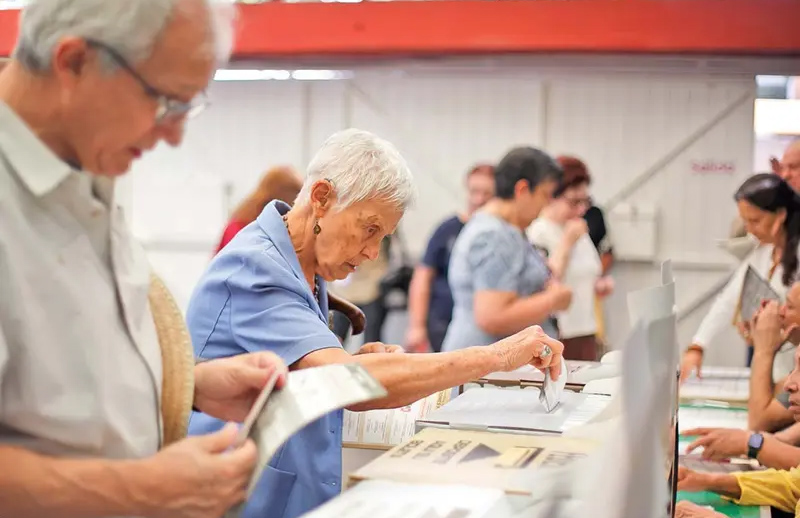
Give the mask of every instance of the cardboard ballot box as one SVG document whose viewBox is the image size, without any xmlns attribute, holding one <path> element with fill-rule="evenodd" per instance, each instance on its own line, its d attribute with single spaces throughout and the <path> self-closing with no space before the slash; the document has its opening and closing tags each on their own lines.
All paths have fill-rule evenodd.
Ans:
<svg viewBox="0 0 800 518">
<path fill-rule="evenodd" d="M 386 480 L 398 482 L 424 484 L 463 484 L 502 490 L 508 494 L 529 495 L 535 490 L 536 471 L 545 468 L 562 466 L 586 455 L 597 448 L 598 442 L 586 439 L 574 439 L 552 436 L 539 436 L 427 428 L 402 444 L 395 447 L 348 476 L 348 485 L 352 486 L 364 480 Z"/>
<path fill-rule="evenodd" d="M 581 391 L 588 382 L 598 379 L 604 379 L 621 375 L 619 365 L 588 361 L 568 361 L 567 365 L 569 370 L 566 388 L 573 391 Z M 544 374 L 529 364 L 513 371 L 507 372 L 497 372 L 489 374 L 472 382 L 479 385 L 491 385 L 501 387 L 541 387 L 544 381 Z"/>
<path fill-rule="evenodd" d="M 564 391 L 560 404 L 549 414 L 539 400 L 540 388 L 531 388 L 522 390 L 486 388 L 466 391 L 442 407 L 433 411 L 425 418 L 416 420 L 417 430 L 430 427 L 538 434 L 546 433 L 560 434 L 572 428 L 586 423 L 604 409 L 611 400 L 610 396 L 595 394 L 588 394 Z"/>
</svg>

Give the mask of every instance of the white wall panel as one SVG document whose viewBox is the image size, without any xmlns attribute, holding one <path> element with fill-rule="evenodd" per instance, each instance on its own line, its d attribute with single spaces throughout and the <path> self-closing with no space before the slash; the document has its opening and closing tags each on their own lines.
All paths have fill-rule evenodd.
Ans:
<svg viewBox="0 0 800 518">
<path fill-rule="evenodd" d="M 263 82 L 215 83 L 211 92 L 214 105 L 190 124 L 185 143 L 180 150 L 159 149 L 137 166 L 124 197 L 139 235 L 146 238 L 163 214 L 197 214 L 198 207 L 210 207 L 204 217 L 186 218 L 150 245 L 151 259 L 184 305 L 224 225 L 225 186 L 229 185 L 233 203 L 252 188 L 265 168 L 285 162 L 302 169 L 327 136 L 348 125 L 372 130 L 396 144 L 412 167 L 420 192 L 419 205 L 405 217 L 402 227 L 412 253 L 419 253 L 437 222 L 463 206 L 463 174 L 474 161 L 496 160 L 512 146 L 522 144 L 540 145 L 554 154 L 569 153 L 585 158 L 595 177 L 594 194 L 601 203 L 613 199 L 631 183 L 731 106 L 727 115 L 701 135 L 628 196 L 626 200 L 656 203 L 660 212 L 658 255 L 678 260 L 678 308 L 688 306 L 727 273 L 729 260 L 715 248 L 714 240 L 726 236 L 735 208 L 730 196 L 753 165 L 752 96 L 755 88 L 753 78 L 707 77 L 697 72 L 664 76 L 655 74 L 545 70 L 494 70 L 492 74 L 461 70 L 435 72 L 433 65 L 420 72 L 406 73 L 359 69 L 351 82 Z M 612 343 L 621 343 L 628 331 L 625 292 L 658 281 L 657 268 L 650 264 L 620 264 L 615 272 L 618 292 L 607 302 L 608 330 Z M 708 160 L 735 163 L 734 174 L 693 174 L 691 162 Z M 684 344 L 697 326 L 697 314 L 683 321 L 679 333 Z M 713 363 L 739 363 L 741 354 L 723 354 L 708 356 Z M 402 329 L 392 328 L 386 339 L 402 341 Z M 181 225 L 191 229 L 181 236 Z"/>
<path fill-rule="evenodd" d="M 479 161 L 497 161 L 511 146 L 521 144 L 538 145 L 541 141 L 541 90 L 539 81 L 531 79 L 489 78 L 476 75 L 460 77 L 394 77 L 380 76 L 354 81 L 350 88 L 352 113 L 349 122 L 354 126 L 373 131 L 395 143 L 404 155 L 413 171 L 419 191 L 419 204 L 404 217 L 402 229 L 409 248 L 415 254 L 421 253 L 435 224 L 463 207 L 464 199 L 463 179 L 470 166 Z"/>
</svg>

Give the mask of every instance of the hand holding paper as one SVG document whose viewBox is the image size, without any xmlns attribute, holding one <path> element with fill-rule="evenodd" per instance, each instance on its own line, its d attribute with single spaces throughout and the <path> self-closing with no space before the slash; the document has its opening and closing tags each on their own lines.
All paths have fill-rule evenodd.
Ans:
<svg viewBox="0 0 800 518">
<path fill-rule="evenodd" d="M 546 335 L 540 326 L 531 326 L 488 347 L 496 354 L 500 361 L 501 371 L 509 372 L 529 364 L 544 372 L 551 366 L 550 372 L 552 379 L 556 380 L 561 372 L 561 361 L 563 350 L 562 343 Z"/>
<path fill-rule="evenodd" d="M 552 379 L 553 365 L 549 368 L 544 379 L 543 386 L 540 393 L 540 401 L 549 414 L 560 404 L 568 376 L 569 371 L 563 358 L 559 358 L 560 362 L 560 371 L 555 380 Z"/>
</svg>

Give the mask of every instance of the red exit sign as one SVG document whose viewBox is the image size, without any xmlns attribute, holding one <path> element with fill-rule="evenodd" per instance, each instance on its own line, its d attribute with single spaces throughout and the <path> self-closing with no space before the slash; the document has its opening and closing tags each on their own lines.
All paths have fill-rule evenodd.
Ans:
<svg viewBox="0 0 800 518">
<path fill-rule="evenodd" d="M 691 169 L 693 174 L 734 174 L 736 170 L 735 162 L 731 161 L 724 161 L 712 160 L 695 160 L 691 162 Z"/>
</svg>

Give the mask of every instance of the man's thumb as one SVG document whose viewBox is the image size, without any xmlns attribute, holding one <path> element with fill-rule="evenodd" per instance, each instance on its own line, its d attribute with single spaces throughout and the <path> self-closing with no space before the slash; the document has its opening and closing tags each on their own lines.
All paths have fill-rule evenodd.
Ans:
<svg viewBox="0 0 800 518">
<path fill-rule="evenodd" d="M 213 433 L 197 437 L 197 440 L 203 450 L 209 453 L 221 453 L 234 446 L 238 435 L 238 426 L 233 423 L 228 423 L 220 430 Z"/>
</svg>

